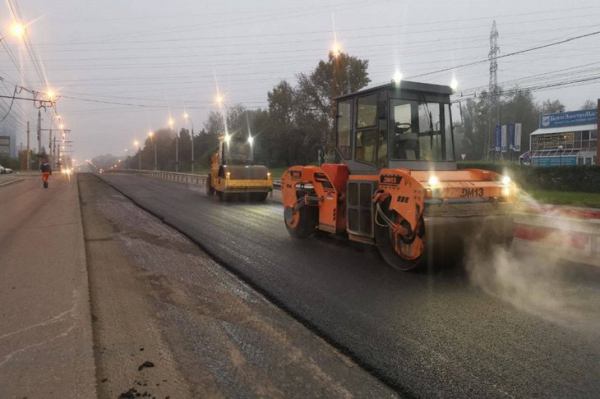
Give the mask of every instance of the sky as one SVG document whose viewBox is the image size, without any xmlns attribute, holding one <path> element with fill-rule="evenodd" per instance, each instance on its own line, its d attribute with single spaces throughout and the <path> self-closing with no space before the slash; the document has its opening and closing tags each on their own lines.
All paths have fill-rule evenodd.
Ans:
<svg viewBox="0 0 600 399">
<path fill-rule="evenodd" d="M 18 6 L 22 19 L 27 25 L 29 52 L 20 39 L 7 35 L 0 50 L 0 95 L 12 96 L 17 85 L 45 93 L 50 88 L 59 95 L 55 109 L 42 110 L 42 128 L 57 127 L 56 113 L 71 134 L 73 157 L 80 161 L 102 154 L 125 155 L 133 150 L 133 141 L 145 139 L 149 131 L 167 127 L 171 117 L 177 129 L 191 126 L 182 116 L 187 110 L 197 132 L 201 128 L 209 112 L 215 109 L 216 81 L 228 104 L 240 103 L 249 108 L 266 107 L 268 91 L 282 79 L 295 83 L 297 74 L 310 72 L 327 54 L 336 38 L 342 51 L 369 61 L 369 74 L 373 85 L 389 82 L 398 69 L 405 79 L 444 84 L 456 79 L 464 99 L 486 88 L 489 78 L 489 63 L 482 62 L 466 67 L 462 65 L 488 59 L 490 27 L 496 20 L 500 52 L 498 82 L 506 88 L 533 87 L 537 100 L 558 99 L 569 109 L 579 109 L 586 100 L 600 98 L 600 34 L 516 55 L 510 53 L 600 31 L 600 3 L 594 0 L 571 3 L 549 0 L 467 1 L 313 0 L 295 1 L 273 0 L 234 1 L 82 0 L 6 0 L 0 7 L 0 32 L 6 36 L 13 21 L 10 9 Z M 30 123 L 34 143 L 38 112 L 31 101 L 16 100 L 7 116 L 11 100 L 5 98 L 0 101 L 0 134 L 14 134 L 18 148 L 26 143 L 26 122 Z M 544 86 L 579 79 L 591 79 L 582 83 L 551 87 Z M 49 138 L 44 130 L 43 143 Z"/>
</svg>

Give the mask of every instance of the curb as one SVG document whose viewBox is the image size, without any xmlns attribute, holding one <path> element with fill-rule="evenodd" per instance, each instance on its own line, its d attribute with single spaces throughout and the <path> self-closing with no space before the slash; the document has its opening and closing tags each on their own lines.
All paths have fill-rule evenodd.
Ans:
<svg viewBox="0 0 600 399">
<path fill-rule="evenodd" d="M 0 184 L 0 187 L 6 186 L 11 184 L 20 182 L 24 180 L 23 178 L 19 178 L 17 179 L 11 180 L 7 182 L 3 183 Z"/>
</svg>

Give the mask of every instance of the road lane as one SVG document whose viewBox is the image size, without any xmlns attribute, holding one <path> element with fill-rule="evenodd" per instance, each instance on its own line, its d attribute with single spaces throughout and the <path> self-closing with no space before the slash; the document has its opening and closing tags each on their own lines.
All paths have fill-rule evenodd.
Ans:
<svg viewBox="0 0 600 399">
<path fill-rule="evenodd" d="M 529 396 L 562 397 L 568 396 L 593 397 L 600 389 L 596 366 L 600 363 L 600 339 L 597 333 L 549 322 L 518 309 L 473 287 L 458 269 L 434 275 L 399 273 L 387 267 L 373 249 L 332 238 L 296 241 L 289 237 L 283 223 L 281 205 L 272 203 L 259 204 L 219 203 L 217 199 L 205 197 L 201 187 L 192 188 L 172 182 L 118 175 L 102 175 L 103 179 L 146 208 L 192 238 L 217 258 L 339 347 L 351 354 L 368 369 L 405 394 L 417 396 L 465 396 L 476 397 Z M 592 273 L 577 282 L 593 304 L 599 303 L 597 286 L 600 281 L 598 273 Z"/>
<path fill-rule="evenodd" d="M 92 330 L 89 303 L 88 279 L 78 196 L 77 183 L 59 175 L 51 178 L 50 189 L 42 189 L 41 177 L 24 177 L 23 181 L 0 187 L 0 398 L 7 398 L 91 398 L 96 397 L 95 370 L 92 346 Z"/>
</svg>

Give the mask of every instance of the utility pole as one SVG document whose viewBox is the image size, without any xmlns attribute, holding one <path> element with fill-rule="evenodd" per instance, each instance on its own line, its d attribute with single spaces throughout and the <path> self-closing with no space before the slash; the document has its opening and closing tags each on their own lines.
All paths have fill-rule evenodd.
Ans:
<svg viewBox="0 0 600 399">
<path fill-rule="evenodd" d="M 500 123 L 500 106 L 499 98 L 500 94 L 497 77 L 498 65 L 497 59 L 499 51 L 498 40 L 499 35 L 496 25 L 496 21 L 493 21 L 492 28 L 490 35 L 490 48 L 488 56 L 490 62 L 489 73 L 490 71 L 488 93 L 490 99 L 489 118 L 489 130 L 486 139 L 484 142 L 484 149 L 482 159 L 486 161 L 494 160 L 496 156 L 495 145 L 495 126 Z"/>
<path fill-rule="evenodd" d="M 41 110 L 38 110 L 38 120 L 37 129 L 38 149 L 38 168 L 40 167 L 41 163 L 41 156 L 40 158 L 41 152 L 41 146 L 42 148 L 41 141 Z"/>
<path fill-rule="evenodd" d="M 50 158 L 51 158 L 49 161 L 50 165 L 53 165 L 53 160 L 52 141 L 52 129 L 49 129 L 49 141 L 48 150 L 50 154 Z"/>
<path fill-rule="evenodd" d="M 191 172 L 193 175 L 194 171 L 194 162 L 195 164 L 194 155 L 194 133 L 193 124 L 192 122 L 191 135 Z"/>
<path fill-rule="evenodd" d="M 26 130 L 27 134 L 27 151 L 26 155 L 27 165 L 27 169 L 29 172 L 30 168 L 30 132 L 29 121 L 27 121 L 27 126 Z"/>
</svg>

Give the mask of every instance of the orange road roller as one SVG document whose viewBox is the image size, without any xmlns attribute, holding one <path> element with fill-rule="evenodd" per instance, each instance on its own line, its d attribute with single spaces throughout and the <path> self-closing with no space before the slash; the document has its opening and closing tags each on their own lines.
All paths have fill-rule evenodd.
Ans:
<svg viewBox="0 0 600 399">
<path fill-rule="evenodd" d="M 474 169 L 458 170 L 455 159 L 451 101 L 452 89 L 448 86 L 403 81 L 398 84 L 394 82 L 336 98 L 335 133 L 336 149 L 342 163 L 317 166 L 294 166 L 286 170 L 282 178 L 282 190 L 285 226 L 292 237 L 304 238 L 318 231 L 347 236 L 350 240 L 376 245 L 385 261 L 394 268 L 404 271 L 414 270 L 424 265 L 459 261 L 469 244 L 490 248 L 494 245 L 510 245 L 513 238 L 513 211 L 517 187 L 508 177 L 490 171 Z"/>
</svg>

